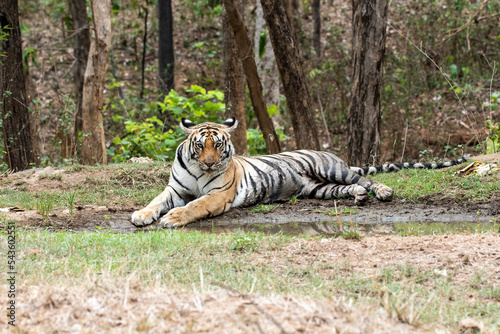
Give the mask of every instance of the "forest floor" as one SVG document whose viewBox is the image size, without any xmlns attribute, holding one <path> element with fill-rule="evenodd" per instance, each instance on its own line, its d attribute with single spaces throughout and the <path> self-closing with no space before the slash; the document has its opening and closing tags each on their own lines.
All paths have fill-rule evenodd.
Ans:
<svg viewBox="0 0 500 334">
<path fill-rule="evenodd" d="M 470 294 L 463 303 L 480 303 L 491 309 L 500 302 L 500 232 L 497 220 L 500 214 L 499 193 L 494 193 L 488 199 L 460 201 L 444 196 L 441 200 L 432 195 L 410 202 L 397 196 L 393 202 L 383 203 L 371 198 L 365 206 L 356 208 L 352 200 L 324 201 L 299 199 L 294 202 L 232 210 L 224 215 L 191 224 L 172 233 L 238 234 L 242 231 L 261 232 L 265 235 L 284 234 L 295 236 L 282 248 L 271 251 L 255 251 L 249 260 L 252 266 L 270 265 L 276 270 L 295 270 L 314 265 L 321 278 L 331 266 L 346 265 L 351 273 L 365 277 L 378 277 L 380 271 L 407 268 L 420 273 L 444 276 L 449 283 L 466 290 L 473 286 L 476 291 L 493 291 L 487 297 Z M 313 298 L 299 294 L 269 293 L 243 292 L 223 283 L 204 283 L 201 276 L 201 287 L 187 286 L 180 290 L 162 287 L 120 285 L 109 281 L 99 287 L 83 284 L 21 283 L 18 293 L 19 328 L 31 332 L 79 332 L 83 330 L 125 332 L 196 332 L 227 333 L 246 332 L 287 333 L 297 332 L 386 333 L 454 332 L 460 330 L 467 332 L 497 333 L 499 323 L 486 316 L 486 327 L 481 316 L 460 318 L 446 323 L 418 320 L 426 306 L 412 304 L 413 295 L 403 296 L 404 302 L 389 294 L 383 284 L 378 287 L 380 303 L 353 304 L 336 290 L 330 298 Z M 19 233 L 88 231 L 99 233 L 123 233 L 158 230 L 157 223 L 141 230 L 129 223 L 132 212 L 143 207 L 145 201 L 110 202 L 102 196 L 94 204 L 77 200 L 71 220 L 68 208 L 55 207 L 46 218 L 34 209 L 2 213 L 6 222 L 16 221 Z M 41 194 L 48 191 L 69 191 L 75 186 L 118 175 L 123 187 L 140 186 L 140 177 L 128 178 L 128 172 L 114 167 L 100 171 L 84 168 L 70 172 L 48 168 L 1 176 L 2 189 L 20 189 L 22 193 Z M 29 245 L 21 245 L 23 258 L 40 258 L 39 253 L 51 253 Z M 500 154 L 477 158 L 487 162 L 499 162 Z M 0 297 L 3 303 L 7 293 L 3 291 Z"/>
</svg>

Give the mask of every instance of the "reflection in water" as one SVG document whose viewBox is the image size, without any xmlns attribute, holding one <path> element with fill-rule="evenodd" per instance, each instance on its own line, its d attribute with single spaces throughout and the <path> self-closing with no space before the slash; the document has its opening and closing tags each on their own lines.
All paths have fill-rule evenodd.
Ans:
<svg viewBox="0 0 500 334">
<path fill-rule="evenodd" d="M 211 226 L 204 223 L 196 223 L 190 224 L 179 230 L 184 231 L 199 231 L 203 233 L 213 233 L 218 234 L 227 233 L 250 232 L 260 232 L 266 234 L 305 235 L 331 237 L 336 237 L 350 231 L 355 232 L 362 236 L 367 235 L 388 235 L 392 234 L 407 235 L 423 235 L 453 233 L 482 233 L 495 231 L 499 232 L 499 224 L 494 224 L 434 222 L 430 223 L 414 222 L 402 222 L 395 219 L 395 221 L 373 224 L 358 224 L 354 223 L 340 226 L 337 222 L 319 222 L 275 224 L 239 224 L 218 226 L 216 225 Z"/>
</svg>

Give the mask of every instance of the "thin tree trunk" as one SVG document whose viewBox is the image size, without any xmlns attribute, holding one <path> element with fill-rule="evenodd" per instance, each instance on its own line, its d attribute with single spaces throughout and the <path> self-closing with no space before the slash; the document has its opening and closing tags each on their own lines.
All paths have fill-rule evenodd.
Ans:
<svg viewBox="0 0 500 334">
<path fill-rule="evenodd" d="M 224 78 L 224 93 L 226 108 L 226 116 L 235 116 L 239 123 L 237 128 L 233 134 L 231 140 L 235 148 L 235 152 L 240 155 L 247 153 L 246 121 L 245 108 L 246 97 L 245 92 L 245 78 L 243 68 L 238 56 L 238 48 L 233 31 L 227 19 L 225 7 L 222 14 L 223 28 L 223 56 Z M 236 0 L 237 6 L 242 9 L 241 1 Z"/>
<path fill-rule="evenodd" d="M 0 3 L 0 28 L 5 29 L 9 34 L 6 41 L 0 41 L 0 51 L 6 53 L 6 57 L 0 58 L 4 65 L 0 65 L 0 96 L 3 137 L 4 141 L 5 159 L 10 169 L 14 171 L 23 170 L 29 168 L 30 164 L 34 163 L 33 146 L 30 130 L 30 117 L 27 105 L 25 82 L 23 72 L 22 47 L 22 43 L 18 17 L 18 5 L 17 0 L 2 0 Z"/>
<path fill-rule="evenodd" d="M 314 49 L 317 57 L 321 59 L 321 0 L 312 0 L 311 5 L 311 9 L 313 22 L 312 43 Z"/>
<path fill-rule="evenodd" d="M 111 0 L 101 0 L 97 1 L 91 1 L 93 17 L 94 34 L 92 39 L 89 57 L 85 74 L 85 78 L 83 90 L 83 97 L 82 114 L 83 122 L 82 161 L 85 164 L 93 164 L 100 163 L 107 164 L 107 159 L 102 114 L 104 98 L 103 93 L 109 60 L 111 41 Z"/>
<path fill-rule="evenodd" d="M 256 3 L 256 23 L 254 41 L 255 48 L 254 52 L 259 76 L 261 80 L 263 88 L 264 99 L 267 106 L 271 106 L 274 105 L 279 106 L 280 85 L 279 76 L 274 53 L 271 42 L 270 42 L 268 32 L 266 35 L 266 43 L 263 56 L 259 58 L 261 36 L 261 32 L 267 29 L 265 20 L 263 15 L 262 6 L 258 0 Z"/>
<path fill-rule="evenodd" d="M 348 163 L 354 166 L 363 166 L 371 164 L 378 164 L 380 159 L 380 136 L 381 102 L 382 64 L 385 52 L 386 22 L 388 6 L 387 0 L 352 0 L 353 10 L 353 58 L 352 62 L 353 66 L 352 74 L 351 103 L 349 108 Z"/>
<path fill-rule="evenodd" d="M 84 76 L 87 64 L 90 45 L 89 25 L 87 11 L 86 0 L 69 0 L 69 5 L 73 22 L 74 35 L 74 40 L 73 44 L 74 48 L 75 65 L 73 69 L 74 85 L 74 98 L 76 102 L 76 108 L 73 141 L 73 146 L 71 151 L 71 155 L 76 155 L 77 148 L 76 145 L 78 141 L 79 134 L 82 130 L 82 96 L 83 92 Z"/>
<path fill-rule="evenodd" d="M 158 51 L 159 65 L 159 89 L 162 95 L 167 95 L 174 86 L 174 56 L 173 33 L 173 26 L 172 7 L 171 0 L 158 0 L 158 7 L 159 31 L 159 47 Z"/>
<path fill-rule="evenodd" d="M 143 45 L 142 52 L 141 74 L 141 82 L 140 99 L 143 99 L 144 94 L 145 80 L 145 73 L 146 51 L 147 46 L 148 28 L 148 18 L 149 10 L 148 6 L 150 2 L 146 0 L 146 4 L 143 8 L 145 12 L 144 23 Z"/>
<path fill-rule="evenodd" d="M 311 108 L 311 98 L 309 94 L 300 60 L 299 52 L 293 36 L 290 24 L 282 1 L 265 0 L 261 0 L 265 18 L 268 26 L 271 39 L 286 98 L 292 121 L 297 149 L 310 149 L 319 150 L 319 144 L 316 126 Z"/>
<path fill-rule="evenodd" d="M 266 106 L 263 99 L 262 88 L 258 75 L 256 64 L 254 59 L 250 41 L 248 37 L 246 28 L 244 24 L 242 16 L 236 7 L 233 0 L 224 0 L 223 2 L 226 10 L 227 18 L 233 30 L 238 46 L 239 54 L 247 80 L 247 84 L 249 89 L 253 108 L 255 112 L 266 143 L 266 149 L 269 154 L 280 153 L 279 139 L 275 131 L 274 126 L 268 114 Z"/>
</svg>

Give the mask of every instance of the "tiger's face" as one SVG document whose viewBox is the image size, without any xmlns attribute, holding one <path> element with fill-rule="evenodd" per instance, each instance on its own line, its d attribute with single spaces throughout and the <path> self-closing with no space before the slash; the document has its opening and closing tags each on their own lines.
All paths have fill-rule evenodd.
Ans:
<svg viewBox="0 0 500 334">
<path fill-rule="evenodd" d="M 205 123 L 197 125 L 189 120 L 183 118 L 180 125 L 185 132 L 189 134 L 188 141 L 188 147 L 191 159 L 196 160 L 201 170 L 206 171 L 213 171 L 220 170 L 227 166 L 234 152 L 234 148 L 230 140 L 230 133 L 236 129 L 238 123 L 233 116 L 222 124 L 212 123 Z"/>
</svg>

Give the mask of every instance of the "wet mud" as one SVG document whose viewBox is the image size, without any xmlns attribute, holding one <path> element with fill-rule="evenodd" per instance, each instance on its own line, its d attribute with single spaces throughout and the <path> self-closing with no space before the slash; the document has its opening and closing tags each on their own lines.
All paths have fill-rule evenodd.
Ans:
<svg viewBox="0 0 500 334">
<path fill-rule="evenodd" d="M 499 224 L 500 205 L 493 203 L 458 203 L 452 202 L 435 205 L 428 203 L 419 204 L 399 202 L 382 203 L 372 199 L 369 203 L 362 207 L 357 207 L 349 200 L 328 201 L 314 200 L 297 200 L 295 204 L 281 203 L 268 207 L 256 207 L 233 209 L 221 216 L 204 219 L 190 224 L 177 230 L 188 231 L 198 230 L 207 233 L 234 233 L 238 231 L 251 231 L 269 233 L 282 233 L 296 235 L 302 234 L 334 236 L 346 230 L 355 230 L 363 235 L 395 234 L 419 224 L 423 226 L 440 226 L 444 229 L 451 228 L 457 232 L 469 230 L 478 225 Z M 33 210 L 22 212 L 10 212 L 5 214 L 7 220 L 16 222 L 25 228 L 38 229 L 78 231 L 94 231 L 111 230 L 117 233 L 129 233 L 162 229 L 158 221 L 148 226 L 140 228 L 135 227 L 130 221 L 131 214 L 140 207 L 99 207 L 90 205 L 76 208 L 71 220 L 68 210 L 55 212 L 46 219 Z"/>
</svg>

